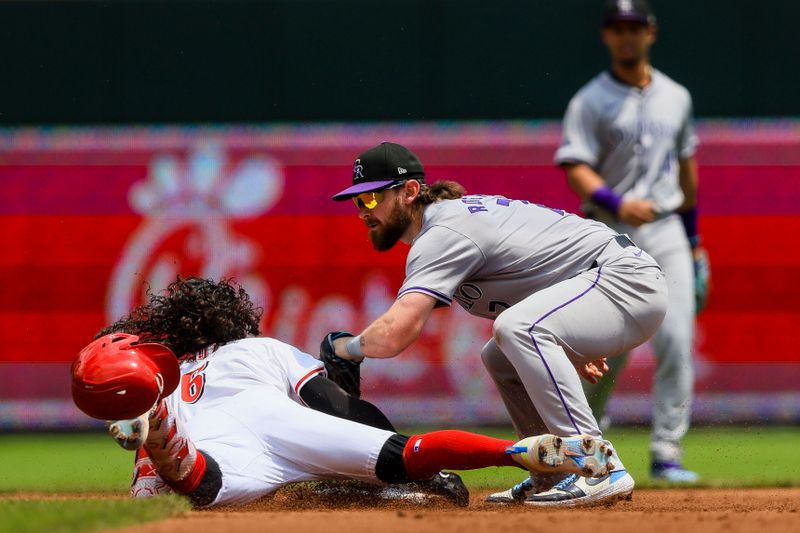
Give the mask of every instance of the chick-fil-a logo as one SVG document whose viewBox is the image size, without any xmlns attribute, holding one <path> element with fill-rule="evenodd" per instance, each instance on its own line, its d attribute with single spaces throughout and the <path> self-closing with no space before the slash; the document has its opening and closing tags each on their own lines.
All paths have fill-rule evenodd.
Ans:
<svg viewBox="0 0 800 533">
<path fill-rule="evenodd" d="M 256 243 L 232 230 L 231 222 L 264 214 L 280 200 L 284 184 L 283 168 L 273 159 L 262 155 L 251 156 L 234 163 L 230 162 L 219 144 L 210 142 L 197 145 L 183 158 L 170 154 L 157 156 L 151 161 L 147 178 L 133 185 L 129 193 L 129 205 L 145 219 L 130 236 L 113 271 L 107 295 L 106 315 L 109 321 L 114 321 L 140 302 L 147 287 L 155 291 L 164 287 L 180 273 L 190 273 L 210 278 L 235 277 L 258 304 L 266 307 L 270 298 L 268 285 L 256 271 L 259 249 Z"/>
</svg>

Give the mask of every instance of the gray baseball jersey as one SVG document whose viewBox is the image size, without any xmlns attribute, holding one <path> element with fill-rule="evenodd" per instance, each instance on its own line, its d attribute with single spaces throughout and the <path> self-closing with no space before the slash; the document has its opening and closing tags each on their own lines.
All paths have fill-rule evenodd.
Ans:
<svg viewBox="0 0 800 533">
<path fill-rule="evenodd" d="M 441 201 L 426 207 L 420 233 L 413 242 L 407 258 L 405 280 L 397 297 L 410 292 L 420 292 L 436 298 L 438 306 L 449 305 L 454 299 L 471 314 L 492 319 L 503 311 L 537 291 L 588 270 L 606 244 L 617 235 L 604 224 L 558 210 L 500 196 L 471 195 L 460 199 Z"/>
<path fill-rule="evenodd" d="M 663 273 L 650 255 L 622 240 L 606 225 L 558 210 L 500 196 L 471 195 L 461 199 L 440 201 L 425 208 L 421 229 L 408 254 L 405 280 L 398 297 L 414 292 L 430 295 L 441 305 L 448 305 L 454 299 L 472 315 L 494 319 L 493 336 L 482 351 L 482 358 L 505 399 L 516 395 L 506 403 L 516 427 L 565 435 L 588 434 L 602 436 L 586 400 L 573 362 L 590 361 L 630 349 L 653 334 L 664 316 L 666 289 Z M 617 455 L 612 458 L 616 469 L 625 469 Z"/>
<path fill-rule="evenodd" d="M 564 119 L 562 143 L 555 156 L 555 163 L 581 162 L 592 166 L 617 194 L 654 201 L 659 212 L 670 213 L 680 206 L 685 200 L 678 181 L 679 171 L 678 161 L 690 158 L 695 152 L 698 142 L 691 121 L 691 97 L 686 89 L 659 71 L 652 69 L 652 82 L 643 90 L 620 82 L 607 72 L 599 74 L 580 90 L 571 100 Z M 584 212 L 590 213 L 596 208 L 590 203 L 582 205 Z"/>
</svg>

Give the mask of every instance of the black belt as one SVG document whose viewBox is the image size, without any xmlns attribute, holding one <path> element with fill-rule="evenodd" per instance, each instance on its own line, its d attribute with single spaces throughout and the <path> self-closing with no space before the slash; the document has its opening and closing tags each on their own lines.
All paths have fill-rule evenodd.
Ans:
<svg viewBox="0 0 800 533">
<path fill-rule="evenodd" d="M 621 247 L 625 248 L 633 246 L 634 248 L 636 245 L 627 235 L 622 234 L 615 236 L 613 240 Z M 596 259 L 591 265 L 590 270 L 599 267 L 597 260 Z"/>
<path fill-rule="evenodd" d="M 619 234 L 614 239 L 620 246 L 624 248 L 632 246 L 636 246 L 630 237 L 624 234 Z"/>
</svg>

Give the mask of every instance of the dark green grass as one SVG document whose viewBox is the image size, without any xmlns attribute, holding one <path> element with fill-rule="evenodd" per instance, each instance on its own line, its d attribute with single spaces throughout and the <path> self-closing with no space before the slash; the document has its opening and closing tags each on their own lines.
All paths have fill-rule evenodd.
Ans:
<svg viewBox="0 0 800 533">
<path fill-rule="evenodd" d="M 0 440 L 0 492 L 11 493 L 126 493 L 132 471 L 133 453 L 120 449 L 105 433 L 91 434 L 65 434 L 3 435 Z M 701 486 L 718 487 L 800 486 L 800 471 L 793 459 L 800 448 L 800 427 L 708 427 L 692 429 L 684 441 L 686 466 L 699 472 L 703 478 Z M 649 480 L 648 430 L 624 428 L 611 430 L 607 436 L 615 445 L 640 488 L 658 486 Z M 520 480 L 522 471 L 514 468 L 490 468 L 464 474 L 467 484 L 474 489 L 503 488 Z M 509 431 L 495 428 L 479 428 L 474 431 L 510 439 L 514 438 Z"/>
<path fill-rule="evenodd" d="M 0 499 L 0 533 L 23 533 L 46 532 L 50 533 L 71 532 L 82 532 L 121 527 L 157 520 L 178 514 L 189 509 L 189 504 L 185 499 L 173 496 L 160 498 L 138 499 L 81 498 L 73 499 L 4 499 Z"/>
</svg>

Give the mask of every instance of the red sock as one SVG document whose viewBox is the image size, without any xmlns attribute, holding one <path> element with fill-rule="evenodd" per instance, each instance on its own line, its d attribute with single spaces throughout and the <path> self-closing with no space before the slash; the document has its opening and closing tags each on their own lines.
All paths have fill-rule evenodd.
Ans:
<svg viewBox="0 0 800 533">
<path fill-rule="evenodd" d="M 505 453 L 506 448 L 515 442 L 457 430 L 443 430 L 410 437 L 403 451 L 403 459 L 409 478 L 415 480 L 429 479 L 443 469 L 466 470 L 494 466 L 519 466 L 510 454 Z"/>
</svg>

